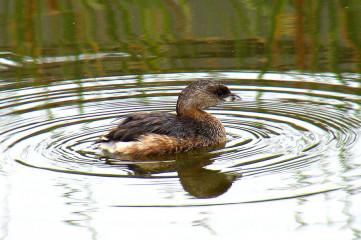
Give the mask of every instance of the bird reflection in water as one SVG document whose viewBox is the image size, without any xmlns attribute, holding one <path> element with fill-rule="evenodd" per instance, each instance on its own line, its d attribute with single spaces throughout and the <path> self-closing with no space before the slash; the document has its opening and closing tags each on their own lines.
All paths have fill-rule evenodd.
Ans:
<svg viewBox="0 0 361 240">
<path fill-rule="evenodd" d="M 241 178 L 241 174 L 227 173 L 216 170 L 207 169 L 206 166 L 210 165 L 214 162 L 214 158 L 220 155 L 220 153 L 216 153 L 200 151 L 189 151 L 191 152 L 180 153 L 169 155 L 138 158 L 137 160 L 131 159 L 129 162 L 128 167 L 133 173 L 135 177 L 148 177 L 155 174 L 170 172 L 177 172 L 183 189 L 191 195 L 197 198 L 212 198 L 220 196 L 227 191 L 235 180 Z M 106 160 L 107 164 L 117 165 L 121 163 L 124 167 L 124 159 L 120 160 L 114 156 Z"/>
</svg>

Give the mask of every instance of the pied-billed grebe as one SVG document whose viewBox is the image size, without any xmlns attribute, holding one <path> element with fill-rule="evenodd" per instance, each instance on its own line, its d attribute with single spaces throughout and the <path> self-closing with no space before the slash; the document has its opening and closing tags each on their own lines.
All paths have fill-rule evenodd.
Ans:
<svg viewBox="0 0 361 240">
<path fill-rule="evenodd" d="M 240 100 L 241 98 L 230 91 L 228 87 L 210 80 L 197 80 L 188 85 L 179 95 L 176 108 L 176 114 L 159 112 L 149 113 L 137 113 L 129 114 L 118 126 L 102 137 L 97 142 L 101 143 L 101 148 L 111 153 L 143 156 L 157 154 L 173 153 L 178 152 L 225 144 L 226 140 L 226 132 L 221 122 L 203 109 L 228 101 Z"/>
</svg>

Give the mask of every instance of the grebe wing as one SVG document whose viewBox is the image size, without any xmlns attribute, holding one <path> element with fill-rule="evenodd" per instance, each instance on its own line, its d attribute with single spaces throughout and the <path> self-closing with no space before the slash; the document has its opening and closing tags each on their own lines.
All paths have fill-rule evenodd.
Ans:
<svg viewBox="0 0 361 240">
<path fill-rule="evenodd" d="M 169 113 L 141 113 L 129 114 L 118 126 L 102 137 L 98 142 L 121 141 L 133 141 L 139 139 L 139 137 L 148 133 L 152 133 L 170 136 L 178 137 L 182 137 L 196 134 L 194 128 L 190 125 L 197 124 L 190 120 L 182 119 L 173 114 Z"/>
</svg>

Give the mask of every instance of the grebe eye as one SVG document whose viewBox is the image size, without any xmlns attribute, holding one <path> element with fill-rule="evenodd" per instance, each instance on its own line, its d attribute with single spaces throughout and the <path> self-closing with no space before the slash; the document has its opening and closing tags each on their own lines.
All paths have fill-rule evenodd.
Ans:
<svg viewBox="0 0 361 240">
<path fill-rule="evenodd" d="M 219 88 L 221 89 L 216 90 L 215 94 L 221 97 L 226 95 L 229 94 L 230 91 L 229 90 L 224 88 Z"/>
</svg>

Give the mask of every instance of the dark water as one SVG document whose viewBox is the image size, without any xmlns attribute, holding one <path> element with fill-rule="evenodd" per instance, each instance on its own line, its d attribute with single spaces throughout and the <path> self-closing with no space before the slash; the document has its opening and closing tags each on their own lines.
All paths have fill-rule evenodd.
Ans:
<svg viewBox="0 0 361 240">
<path fill-rule="evenodd" d="M 223 1 L 108 1 L 104 2 L 68 1 L 7 1 L 1 0 L 0 18 L 4 23 L 0 29 L 0 145 L 0 239 L 52 238 L 109 239 L 120 236 L 141 238 L 153 236 L 161 239 L 191 237 L 228 239 L 242 236 L 246 239 L 268 239 L 271 233 L 278 239 L 360 239 L 361 226 L 361 173 L 360 169 L 361 99 L 360 77 L 361 69 L 361 33 L 357 25 L 361 5 L 356 1 Z M 198 78 L 214 79 L 225 84 L 242 97 L 243 101 L 214 107 L 207 110 L 221 120 L 227 130 L 227 145 L 222 149 L 204 152 L 193 152 L 143 159 L 105 158 L 94 140 L 118 123 L 126 113 L 158 111 L 174 112 L 178 94 L 189 83 Z"/>
</svg>

